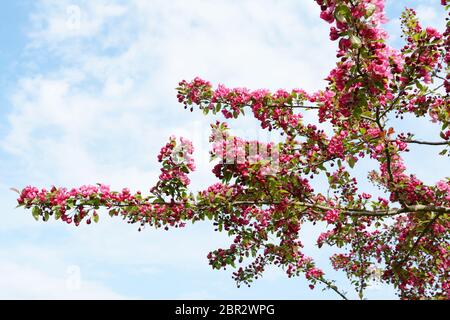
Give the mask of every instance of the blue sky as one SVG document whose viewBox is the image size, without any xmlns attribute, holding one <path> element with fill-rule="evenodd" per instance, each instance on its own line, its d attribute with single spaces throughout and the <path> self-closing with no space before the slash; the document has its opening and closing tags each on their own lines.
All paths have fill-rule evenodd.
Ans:
<svg viewBox="0 0 450 320">
<path fill-rule="evenodd" d="M 210 124 L 215 119 L 185 112 L 177 103 L 174 89 L 180 80 L 200 76 L 215 83 L 254 88 L 266 87 L 271 89 L 300 87 L 312 91 L 324 87 L 323 79 L 335 62 L 335 44 L 328 41 L 328 25 L 318 18 L 319 10 L 313 1 L 194 0 L 186 1 L 131 0 L 127 1 L 36 0 L 32 1 L 3 1 L 0 13 L 0 212 L 0 298 L 175 298 L 263 298 L 286 299 L 337 298 L 332 292 L 310 291 L 302 278 L 289 279 L 278 269 L 271 270 L 251 288 L 237 289 L 230 276 L 230 270 L 223 272 L 211 271 L 205 255 L 211 250 L 228 244 L 227 238 L 214 232 L 207 223 L 167 233 L 148 229 L 138 234 L 137 227 L 103 216 L 99 224 L 77 228 L 59 223 L 36 223 L 27 211 L 14 209 L 16 196 L 9 189 L 30 184 L 45 187 L 52 185 L 74 186 L 103 182 L 115 188 L 129 187 L 146 191 L 156 180 L 158 173 L 156 154 L 171 134 L 182 135 L 194 141 L 198 170 L 193 176 L 193 188 L 200 189 L 215 181 L 209 171 L 207 138 Z M 392 1 L 388 2 L 389 29 L 392 33 L 391 43 L 400 46 L 398 17 L 403 6 L 415 7 L 425 24 L 442 29 L 444 18 L 438 0 Z M 450 164 L 448 159 L 442 159 L 429 166 L 423 154 L 430 149 L 417 149 L 406 159 L 420 177 L 430 183 L 435 182 Z M 234 133 L 241 136 L 275 139 L 259 131 L 253 121 L 246 119 L 231 124 Z M 328 270 L 326 252 L 317 251 L 313 245 L 318 231 L 307 227 L 303 234 L 307 252 L 315 255 L 321 265 Z M 370 298 L 394 298 L 392 289 L 375 286 L 367 292 Z M 421 124 L 420 137 L 432 136 L 436 129 L 428 124 Z M 342 276 L 330 273 L 344 287 L 349 286 Z M 411 120 L 406 126 L 417 127 L 417 123 Z M 348 289 L 351 298 L 356 295 Z"/>
</svg>

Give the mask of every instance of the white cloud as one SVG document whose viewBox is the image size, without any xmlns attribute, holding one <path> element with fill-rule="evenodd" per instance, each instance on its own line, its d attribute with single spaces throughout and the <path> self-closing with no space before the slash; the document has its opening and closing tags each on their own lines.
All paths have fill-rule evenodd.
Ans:
<svg viewBox="0 0 450 320">
<path fill-rule="evenodd" d="M 182 294 L 175 299 L 182 300 L 208 300 L 217 299 L 215 296 L 206 291 L 192 291 L 194 292 L 190 292 Z"/>
<path fill-rule="evenodd" d="M 420 20 L 420 21 L 424 23 L 425 25 L 430 23 L 431 22 L 435 21 L 438 15 L 438 12 L 435 7 L 423 5 L 421 5 L 417 7 L 417 13 Z"/>
<path fill-rule="evenodd" d="M 103 0 L 92 3 L 88 6 L 83 6 L 83 10 L 74 2 L 50 0 L 44 0 L 37 3 L 38 12 L 32 15 L 32 19 L 36 25 L 42 26 L 42 29 L 30 31 L 30 35 L 36 38 L 44 39 L 47 41 L 53 41 L 64 40 L 68 38 L 74 38 L 81 37 L 92 38 L 102 31 L 106 23 L 110 20 L 124 15 L 126 11 L 126 7 Z M 51 15 L 56 11 L 60 14 L 54 15 L 49 20 L 47 15 Z"/>
<path fill-rule="evenodd" d="M 0 276 L 0 286 L 3 288 L 0 291 L 0 299 L 43 299 L 72 300 L 109 299 L 125 299 L 128 298 L 111 291 L 103 286 L 96 283 L 85 282 L 79 289 L 71 289 L 67 286 L 66 279 L 55 278 L 50 275 L 36 271 L 33 267 L 23 267 L 23 266 L 6 263 L 0 266 L 0 272 L 5 276 Z"/>
<path fill-rule="evenodd" d="M 0 299 L 87 299 L 126 299 L 127 297 L 117 293 L 96 281 L 90 281 L 83 278 L 83 274 L 79 267 L 64 264 L 59 261 L 53 263 L 49 269 L 43 270 L 38 269 L 39 261 L 30 260 L 27 264 L 14 262 L 14 259 L 2 257 L 0 260 Z M 48 258 L 52 251 L 42 252 L 37 251 L 41 254 L 48 254 L 40 258 Z"/>
<path fill-rule="evenodd" d="M 281 87 L 303 87 L 310 90 L 319 88 L 333 62 L 329 57 L 334 55 L 333 45 L 321 40 L 328 35 L 328 26 L 318 22 L 316 5 L 298 4 L 294 1 L 239 2 L 221 1 L 173 1 L 169 3 L 160 1 L 131 1 L 117 9 L 117 2 L 59 1 L 42 1 L 34 15 L 35 25 L 31 37 L 36 55 L 53 56 L 56 63 L 50 72 L 41 69 L 39 75 L 32 75 L 22 79 L 12 100 L 14 110 L 9 117 L 11 129 L 1 144 L 7 150 L 28 160 L 29 171 L 50 173 L 47 180 L 57 183 L 77 183 L 107 176 L 106 172 L 130 170 L 145 172 L 154 161 L 157 151 L 170 135 L 184 127 L 191 128 L 190 121 L 195 121 L 195 131 L 184 130 L 188 137 L 195 138 L 201 159 L 205 163 L 208 148 L 209 120 L 195 114 L 184 113 L 176 101 L 174 88 L 181 79 L 200 75 L 215 82 L 255 88 L 268 86 L 274 89 Z M 75 36 L 62 25 L 70 5 L 77 5 L 84 19 L 81 24 L 82 35 Z M 114 44 L 111 39 L 122 39 Z"/>
</svg>

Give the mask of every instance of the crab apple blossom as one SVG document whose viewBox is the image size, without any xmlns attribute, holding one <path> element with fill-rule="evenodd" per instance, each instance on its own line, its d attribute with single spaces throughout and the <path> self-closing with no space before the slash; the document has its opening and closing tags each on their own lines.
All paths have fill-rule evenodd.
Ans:
<svg viewBox="0 0 450 320">
<path fill-rule="evenodd" d="M 320 7 L 320 17 L 330 25 L 330 41 L 337 41 L 337 63 L 326 78 L 326 86 L 321 90 L 309 93 L 301 89 L 270 91 L 266 89 L 229 88 L 221 83 L 217 86 L 198 77 L 191 81 L 181 80 L 177 89 L 177 100 L 187 109 L 224 117 L 230 123 L 238 117 L 254 117 L 263 129 L 282 133 L 282 141 L 275 143 L 248 141 L 232 135 L 229 124 L 215 120 L 211 126 L 211 158 L 219 161 L 212 171 L 218 182 L 197 193 L 189 191 L 189 174 L 195 169 L 192 144 L 184 139 L 171 138 L 158 155 L 161 168 L 159 179 L 146 195 L 126 189 L 114 191 L 102 184 L 69 189 L 52 187 L 48 190 L 29 186 L 20 191 L 18 205 L 31 210 L 34 219 L 47 221 L 51 217 L 69 224 L 97 222 L 101 212 L 106 210 L 112 216 L 120 216 L 129 223 L 168 229 L 204 220 L 211 220 L 217 232 L 226 232 L 232 240 L 228 247 L 215 250 L 206 255 L 213 269 L 234 268 L 233 277 L 239 285 L 248 285 L 261 276 L 269 265 L 279 266 L 291 277 L 304 275 L 311 290 L 320 285 L 345 298 L 345 294 L 314 260 L 304 253 L 302 238 L 305 224 L 322 228 L 317 247 L 333 247 L 330 266 L 345 273 L 361 299 L 372 280 L 375 270 L 381 282 L 394 288 L 401 299 L 450 299 L 450 178 L 444 176 L 434 184 L 426 184 L 407 167 L 404 157 L 416 143 L 430 149 L 428 157 L 447 157 L 450 146 L 450 21 L 445 25 L 443 32 L 421 25 L 414 9 L 406 9 L 401 17 L 404 45 L 399 49 L 389 46 L 383 25 L 386 21 L 383 0 L 314 0 Z M 439 133 L 432 142 L 393 126 L 393 119 L 404 120 L 407 115 L 422 118 L 438 128 Z M 356 177 L 354 169 L 362 158 L 369 158 L 374 166 L 365 177 Z M 359 188 L 360 179 L 367 179 L 385 195 L 379 196 Z M 317 177 L 326 177 L 329 192 L 323 193 L 312 187 Z M 309 123 L 307 113 L 316 113 L 320 124 Z M 450 11 L 448 1 L 441 0 L 442 10 Z M 333 128 L 328 134 L 320 126 L 325 123 Z"/>
</svg>

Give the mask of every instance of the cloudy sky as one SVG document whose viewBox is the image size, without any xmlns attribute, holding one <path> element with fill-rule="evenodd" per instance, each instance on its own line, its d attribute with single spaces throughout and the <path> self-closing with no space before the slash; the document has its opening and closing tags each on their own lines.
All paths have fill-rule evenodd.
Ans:
<svg viewBox="0 0 450 320">
<path fill-rule="evenodd" d="M 145 191 L 154 184 L 158 175 L 157 152 L 171 134 L 181 135 L 194 141 L 198 171 L 192 176 L 194 188 L 199 189 L 214 181 L 209 172 L 207 136 L 209 124 L 215 118 L 205 118 L 198 113 L 188 113 L 177 103 L 175 88 L 180 80 L 200 76 L 215 83 L 254 88 L 301 88 L 311 91 L 324 87 L 323 79 L 335 62 L 335 46 L 328 39 L 328 26 L 318 18 L 319 10 L 313 0 L 195 0 L 183 1 L 135 0 L 123 1 L 101 0 L 45 0 L 23 1 L 4 0 L 0 15 L 0 298 L 139 298 L 152 299 L 175 298 L 265 298 L 270 299 L 337 298 L 332 292 L 310 291 L 302 278 L 288 280 L 280 270 L 271 270 L 251 288 L 236 289 L 229 272 L 211 271 L 206 258 L 207 252 L 229 243 L 224 236 L 214 233 L 208 224 L 192 226 L 167 233 L 148 229 L 138 233 L 137 227 L 104 216 L 99 224 L 77 228 L 59 223 L 36 223 L 29 213 L 21 209 L 14 209 L 16 196 L 9 187 L 21 188 L 30 184 L 42 187 L 53 185 L 68 187 L 103 182 L 115 188 L 128 187 Z M 400 46 L 398 17 L 404 5 L 416 8 L 424 24 L 443 29 L 444 13 L 437 0 L 391 1 L 387 2 L 390 23 L 386 26 L 392 33 L 391 44 Z M 410 156 L 408 160 L 424 181 L 435 182 L 439 177 L 439 168 L 450 165 L 445 158 L 433 166 L 423 165 L 424 157 Z M 265 137 L 249 119 L 232 123 L 233 133 L 246 137 Z M 318 254 L 320 264 L 328 271 L 326 253 L 314 251 L 314 231 L 305 233 L 307 252 Z M 394 298 L 392 289 L 374 285 L 368 293 L 371 298 Z M 339 275 L 330 273 L 344 288 L 349 284 Z M 424 124 L 423 135 L 432 134 L 434 129 Z M 349 289 L 350 298 L 356 295 Z"/>
</svg>

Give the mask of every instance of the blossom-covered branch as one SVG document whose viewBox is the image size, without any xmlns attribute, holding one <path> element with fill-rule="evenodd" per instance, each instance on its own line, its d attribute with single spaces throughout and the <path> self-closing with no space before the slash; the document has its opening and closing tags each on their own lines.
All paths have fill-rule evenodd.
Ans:
<svg viewBox="0 0 450 320">
<path fill-rule="evenodd" d="M 334 291 L 342 298 L 347 297 L 310 256 L 303 253 L 302 228 L 306 225 L 319 225 L 323 231 L 317 240 L 318 247 L 332 246 L 336 253 L 329 258 L 333 267 L 346 273 L 361 299 L 372 278 L 395 287 L 400 297 L 407 299 L 450 299 L 450 178 L 444 176 L 434 184 L 426 184 L 406 168 L 403 158 L 412 144 L 436 146 L 442 149 L 435 157 L 446 156 L 450 147 L 450 23 L 446 24 L 444 32 L 421 26 L 413 9 L 406 9 L 401 18 L 404 45 L 399 51 L 386 43 L 387 34 L 381 27 L 385 21 L 383 0 L 315 0 L 321 9 L 321 18 L 330 24 L 330 39 L 338 42 L 337 63 L 326 79 L 328 84 L 320 91 L 309 93 L 301 89 L 271 91 L 266 89 L 229 88 L 224 85 L 213 86 L 210 82 L 199 78 L 181 81 L 177 89 L 178 101 L 192 111 L 198 108 L 206 114 L 221 115 L 229 121 L 246 115 L 249 110 L 263 129 L 280 132 L 284 137 L 281 142 L 265 143 L 245 140 L 232 135 L 227 123 L 216 121 L 211 126 L 211 159 L 218 162 L 213 170 L 217 183 L 199 192 L 189 191 L 189 173 L 195 170 L 192 145 L 188 140 L 171 138 L 158 155 L 162 174 L 147 195 L 129 190 L 113 191 L 103 184 L 70 189 L 53 187 L 49 190 L 29 186 L 20 191 L 19 206 L 31 209 L 34 217 L 46 221 L 52 217 L 70 224 L 97 222 L 103 209 L 143 228 L 149 226 L 168 229 L 210 219 L 218 232 L 225 231 L 233 240 L 228 248 L 215 250 L 207 255 L 211 266 L 216 269 L 231 267 L 236 269 L 233 275 L 238 284 L 249 284 L 261 276 L 269 265 L 280 266 L 291 277 L 303 274 L 313 289 L 317 284 Z M 439 137 L 426 142 L 392 125 L 393 118 L 403 119 L 407 114 L 426 119 L 438 126 Z M 366 177 L 355 177 L 357 162 L 368 157 L 376 164 Z M 367 178 L 385 195 L 377 198 L 367 190 L 361 190 L 357 182 Z M 326 178 L 326 195 L 311 186 L 317 178 Z M 306 112 L 317 114 L 320 124 L 308 123 Z M 333 130 L 328 135 L 320 126 L 326 122 Z M 450 10 L 447 1 L 441 0 L 444 10 Z"/>
</svg>

